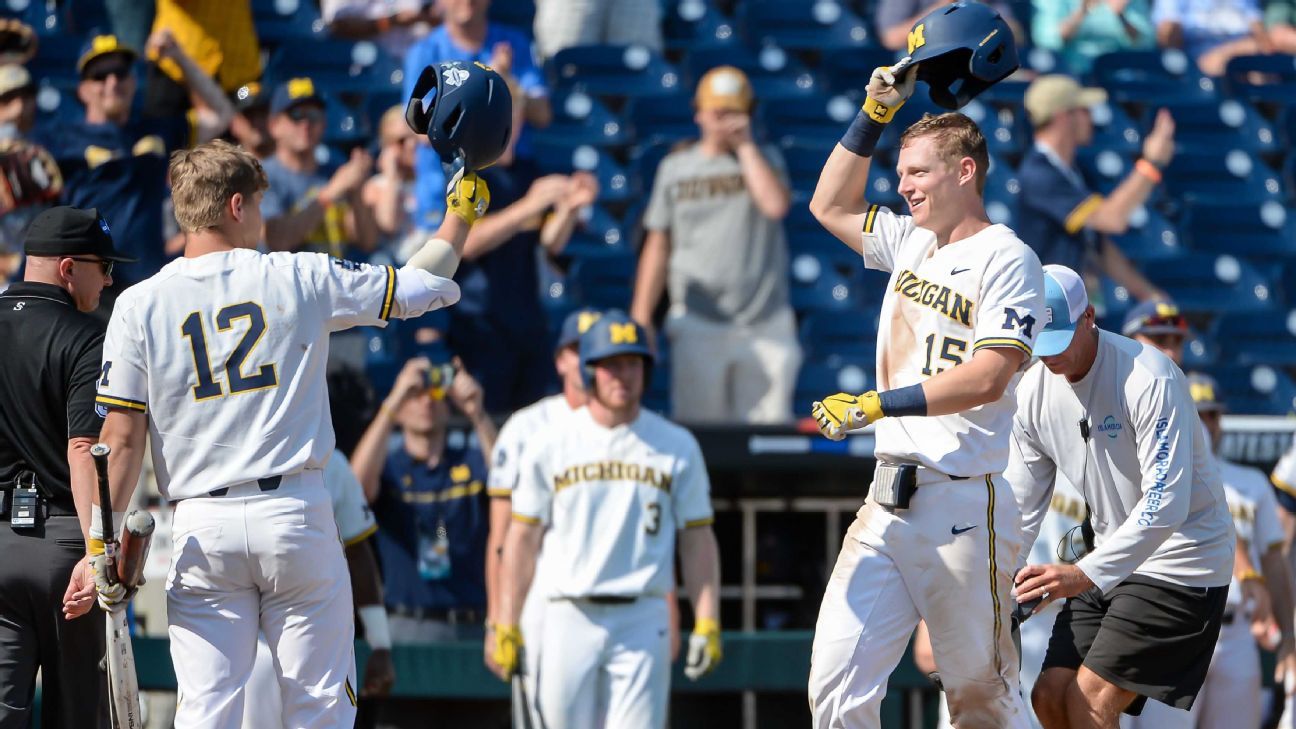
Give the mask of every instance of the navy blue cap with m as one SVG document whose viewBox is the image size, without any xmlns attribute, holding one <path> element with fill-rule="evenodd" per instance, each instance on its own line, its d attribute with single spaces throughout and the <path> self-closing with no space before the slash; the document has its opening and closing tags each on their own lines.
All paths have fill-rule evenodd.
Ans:
<svg viewBox="0 0 1296 729">
<path fill-rule="evenodd" d="M 276 87 L 270 102 L 270 114 L 280 114 L 299 104 L 308 103 L 314 103 L 324 106 L 326 102 L 323 96 L 317 92 L 314 82 L 308 77 L 292 78 Z"/>
<path fill-rule="evenodd" d="M 572 312 L 564 319 L 556 345 L 554 350 L 560 350 L 570 346 L 577 346 L 583 333 L 589 329 L 603 314 L 602 310 L 591 308 L 581 308 Z"/>
</svg>

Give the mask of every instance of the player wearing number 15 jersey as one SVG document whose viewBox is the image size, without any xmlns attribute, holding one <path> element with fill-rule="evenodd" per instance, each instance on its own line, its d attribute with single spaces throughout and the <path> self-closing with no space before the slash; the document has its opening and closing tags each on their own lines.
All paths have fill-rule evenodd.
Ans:
<svg viewBox="0 0 1296 729">
<path fill-rule="evenodd" d="M 812 412 L 825 436 L 839 440 L 850 430 L 875 422 L 877 466 L 868 497 L 847 535 L 825 592 L 814 636 L 809 692 L 815 728 L 880 728 L 880 705 L 888 680 L 920 618 L 927 623 L 954 725 L 966 729 L 1029 728 L 1027 709 L 1018 691 L 1017 659 L 1010 632 L 1012 574 L 1021 545 L 1019 508 L 1001 474 L 1008 462 L 1015 385 L 1041 325 L 1043 274 L 1038 258 L 1009 228 L 989 222 L 981 199 L 988 163 L 985 138 L 969 118 L 956 112 L 922 118 L 901 135 L 897 165 L 899 189 L 913 216 L 900 216 L 863 200 L 873 150 L 885 124 L 912 90 L 916 73 L 905 62 L 874 71 L 859 119 L 827 159 L 810 207 L 824 227 L 863 256 L 866 266 L 890 273 L 878 326 L 877 390 L 861 394 L 838 393 L 814 404 Z"/>
<path fill-rule="evenodd" d="M 174 155 L 170 170 L 176 216 L 187 236 L 185 255 L 119 296 L 107 331 L 97 402 L 108 411 L 101 439 L 113 447 L 109 467 L 115 507 L 125 505 L 137 479 L 147 432 L 160 493 L 175 504 L 172 560 L 167 585 L 170 646 L 178 680 L 177 727 L 239 727 L 243 719 L 244 687 L 252 670 L 259 628 L 271 646 L 282 694 L 282 726 L 351 727 L 356 719 L 352 610 L 347 568 L 321 472 L 335 445 L 324 378 L 330 332 L 358 325 L 384 325 L 390 317 L 411 318 L 458 301 L 457 285 L 412 263 L 400 269 L 354 264 L 317 254 L 257 253 L 262 222 L 258 203 L 268 184 L 258 162 L 241 149 L 218 141 Z M 447 196 L 447 221 L 429 245 L 460 252 L 470 226 L 486 207 L 487 192 L 470 172 L 456 180 Z"/>
</svg>

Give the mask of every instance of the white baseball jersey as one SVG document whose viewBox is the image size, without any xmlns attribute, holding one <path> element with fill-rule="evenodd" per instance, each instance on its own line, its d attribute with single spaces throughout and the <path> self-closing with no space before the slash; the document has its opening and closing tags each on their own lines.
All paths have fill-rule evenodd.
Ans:
<svg viewBox="0 0 1296 729">
<path fill-rule="evenodd" d="M 713 519 L 706 468 L 698 443 L 687 430 L 645 409 L 629 424 L 607 429 L 595 421 L 586 407 L 574 412 L 563 428 L 545 433 L 526 447 L 512 506 L 514 519 L 548 526 L 543 551 L 567 567 L 547 574 L 552 597 L 625 596 L 664 596 L 672 588 L 675 530 L 710 524 Z"/>
<path fill-rule="evenodd" d="M 1012 430 L 1012 456 L 1005 474 L 1022 506 L 1025 538 L 1033 541 L 1051 493 L 1056 471 L 1079 488 L 1090 508 L 1096 549 L 1076 563 L 1104 593 L 1135 573 L 1190 587 L 1226 586 L 1232 569 L 1235 538 L 1220 479 L 1182 371 L 1155 348 L 1101 330 L 1095 363 L 1083 378 L 1073 383 L 1038 363 L 1029 369 L 1017 389 L 1018 408 Z"/>
<path fill-rule="evenodd" d="M 372 535 L 377 529 L 376 520 L 364 496 L 363 488 L 354 474 L 346 457 L 341 451 L 335 450 L 325 466 L 323 476 L 325 485 L 328 489 L 339 534 L 346 547 L 360 542 Z"/>
<path fill-rule="evenodd" d="M 152 277 L 126 290 L 118 299 L 105 338 L 103 372 L 97 400 L 101 406 L 148 412 L 151 447 L 159 491 L 165 499 L 177 500 L 206 494 L 214 489 L 324 466 L 335 445 L 324 374 L 330 332 L 364 324 L 384 326 L 390 316 L 416 316 L 423 311 L 400 312 L 397 273 L 392 267 L 358 264 L 309 253 L 262 253 L 241 249 L 173 260 Z M 427 309 L 446 307 L 459 299 L 455 282 L 428 275 L 425 282 L 432 290 Z"/>
<path fill-rule="evenodd" d="M 1270 478 L 1273 485 L 1292 497 L 1296 499 L 1296 436 L 1294 436 L 1292 446 L 1282 455 L 1272 471 Z"/>
<path fill-rule="evenodd" d="M 1247 541 L 1250 560 L 1259 570 L 1261 563 L 1261 556 L 1274 546 L 1281 546 L 1285 538 L 1278 516 L 1279 507 L 1268 479 L 1257 469 L 1236 464 L 1223 459 L 1216 459 L 1221 474 L 1227 502 L 1238 538 Z M 1240 586 L 1235 579 L 1231 582 L 1228 597 L 1228 604 L 1232 610 L 1241 607 Z"/>
<path fill-rule="evenodd" d="M 488 496 L 510 498 L 516 487 L 521 460 L 525 445 L 535 439 L 541 434 L 559 426 L 573 411 L 563 394 L 559 393 L 539 400 L 517 411 L 507 420 L 499 431 L 491 457 L 491 466 L 488 477 Z"/>
<path fill-rule="evenodd" d="M 1043 272 L 1036 254 L 1004 225 L 993 225 L 965 239 L 938 247 L 933 233 L 914 226 L 911 218 L 874 205 L 869 208 L 862 234 L 864 262 L 868 268 L 891 272 L 879 319 L 876 368 L 879 391 L 913 385 L 971 358 L 976 350 L 987 347 L 1011 347 L 1029 355 L 1039 330 L 1043 325 Z M 1015 376 L 1002 399 L 957 414 L 929 417 L 891 417 L 876 423 L 876 456 L 883 460 L 916 463 L 949 475 L 969 477 L 1002 471 L 1008 460 L 1008 438 L 1014 406 L 1012 392 L 1019 374 Z"/>
</svg>

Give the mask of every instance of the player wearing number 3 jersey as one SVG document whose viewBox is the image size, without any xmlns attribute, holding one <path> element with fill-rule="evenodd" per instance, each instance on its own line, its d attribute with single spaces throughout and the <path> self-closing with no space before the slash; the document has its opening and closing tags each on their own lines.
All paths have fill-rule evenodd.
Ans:
<svg viewBox="0 0 1296 729">
<path fill-rule="evenodd" d="M 898 164 L 899 188 L 913 215 L 901 216 L 864 200 L 872 152 L 884 126 L 914 87 L 914 68 L 905 62 L 874 71 L 860 117 L 827 160 L 810 207 L 823 226 L 863 256 L 866 266 L 890 273 L 878 327 L 877 392 L 831 395 L 812 407 L 823 433 L 834 440 L 875 420 L 877 469 L 867 499 L 845 539 L 822 602 L 813 645 L 809 693 L 816 728 L 880 728 L 879 708 L 888 680 L 920 618 L 927 622 L 954 725 L 966 729 L 999 729 L 1031 726 L 1018 686 L 1017 659 L 1010 632 L 1012 573 L 1021 546 L 1018 508 L 1001 474 L 1007 464 L 1014 403 L 1012 392 L 1041 325 L 1043 276 L 1037 256 L 1005 226 L 990 224 L 981 198 L 988 164 L 986 142 L 973 121 L 957 112 L 922 118 L 901 136 Z"/>
<path fill-rule="evenodd" d="M 109 323 L 97 403 L 109 410 L 101 438 L 113 447 L 110 470 L 115 506 L 124 506 L 137 480 L 147 432 L 160 493 L 175 504 L 171 566 L 166 585 L 171 652 L 178 683 L 177 727 L 239 727 L 243 719 L 244 687 L 252 670 L 259 628 L 271 646 L 282 694 L 282 725 L 294 727 L 352 727 L 356 715 L 352 611 L 348 572 L 321 472 L 335 446 L 324 376 L 330 332 L 358 325 L 384 325 L 390 317 L 411 318 L 458 301 L 457 284 L 409 264 L 402 269 L 354 264 L 317 254 L 257 253 L 262 224 L 258 203 L 268 184 L 258 162 L 241 149 L 218 141 L 173 156 L 170 170 L 176 216 L 187 236 L 185 255 L 121 295 Z M 485 208 L 486 191 L 472 173 L 457 178 L 448 195 L 449 214 L 432 245 L 460 253 L 470 225 Z"/>
</svg>

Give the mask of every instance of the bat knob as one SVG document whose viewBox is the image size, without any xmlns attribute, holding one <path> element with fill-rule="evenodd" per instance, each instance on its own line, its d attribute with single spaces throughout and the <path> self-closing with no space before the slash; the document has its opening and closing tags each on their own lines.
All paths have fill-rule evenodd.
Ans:
<svg viewBox="0 0 1296 729">
<path fill-rule="evenodd" d="M 109 455 L 111 451 L 111 447 L 104 443 L 97 443 L 91 447 L 90 454 L 94 457 L 105 457 Z"/>
</svg>

